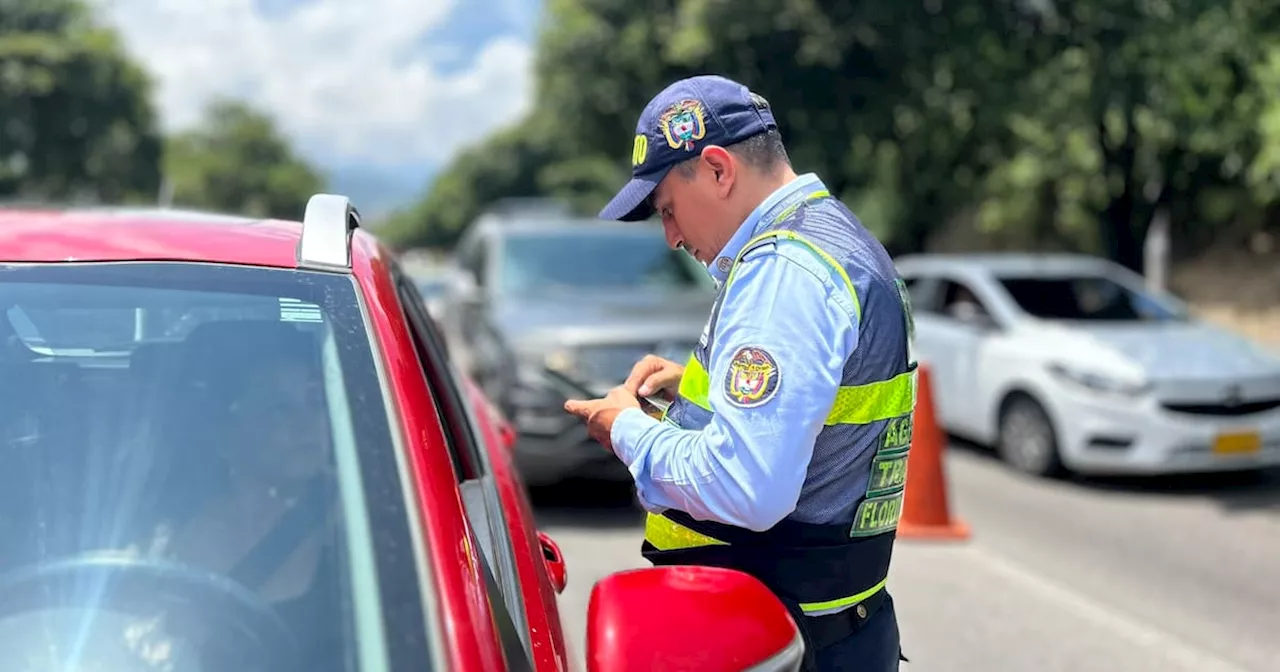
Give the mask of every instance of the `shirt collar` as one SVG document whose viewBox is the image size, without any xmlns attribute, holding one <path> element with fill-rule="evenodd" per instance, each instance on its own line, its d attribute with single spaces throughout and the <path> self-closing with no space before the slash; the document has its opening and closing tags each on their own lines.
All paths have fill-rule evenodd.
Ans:
<svg viewBox="0 0 1280 672">
<path fill-rule="evenodd" d="M 708 271 L 717 284 L 724 284 L 734 261 L 745 245 L 756 235 L 766 215 L 785 199 L 799 191 L 816 186 L 821 186 L 821 180 L 813 173 L 807 173 L 797 177 L 785 185 L 777 189 L 750 213 L 721 251 L 713 263 L 708 266 Z"/>
</svg>

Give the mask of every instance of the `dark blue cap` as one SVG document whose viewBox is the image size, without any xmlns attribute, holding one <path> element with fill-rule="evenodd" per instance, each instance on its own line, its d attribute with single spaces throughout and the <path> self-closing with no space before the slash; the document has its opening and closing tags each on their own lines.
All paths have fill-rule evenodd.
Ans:
<svg viewBox="0 0 1280 672">
<path fill-rule="evenodd" d="M 648 218 L 654 213 L 648 197 L 674 165 L 698 155 L 702 148 L 709 145 L 729 146 L 778 126 L 765 99 L 751 92 L 746 86 L 720 76 L 704 75 L 680 80 L 668 86 L 650 101 L 641 114 L 637 125 L 632 157 L 633 177 L 598 215 L 604 220 L 639 221 Z"/>
</svg>

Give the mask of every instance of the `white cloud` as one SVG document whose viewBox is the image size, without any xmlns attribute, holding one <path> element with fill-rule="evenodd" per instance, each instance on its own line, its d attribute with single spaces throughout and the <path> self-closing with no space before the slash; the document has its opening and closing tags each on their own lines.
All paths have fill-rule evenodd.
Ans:
<svg viewBox="0 0 1280 672">
<path fill-rule="evenodd" d="M 262 14 L 254 0 L 97 0 L 104 18 L 120 30 L 130 50 L 158 80 L 157 100 L 167 129 L 183 128 L 197 121 L 207 100 L 218 95 L 237 95 L 269 111 L 305 153 L 328 163 L 353 161 L 388 165 L 446 161 L 458 148 L 521 116 L 531 96 L 531 48 L 526 42 L 508 36 L 487 42 L 467 69 L 446 76 L 433 71 L 431 45 L 424 49 L 423 35 L 446 20 L 456 0 L 311 0 L 277 16 Z"/>
</svg>

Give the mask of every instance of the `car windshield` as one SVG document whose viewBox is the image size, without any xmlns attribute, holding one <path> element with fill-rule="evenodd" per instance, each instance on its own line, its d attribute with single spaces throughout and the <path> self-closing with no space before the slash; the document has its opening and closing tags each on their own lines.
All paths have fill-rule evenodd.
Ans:
<svg viewBox="0 0 1280 672">
<path fill-rule="evenodd" d="M 687 254 L 668 248 L 661 229 L 639 225 L 632 227 L 601 227 L 597 230 L 588 230 L 507 233 L 504 237 L 500 284 L 506 294 L 531 294 L 550 290 L 621 289 L 658 288 L 673 290 L 711 288 L 713 284 L 705 269 Z"/>
<path fill-rule="evenodd" d="M 4 467 L 0 474 L 0 669 L 237 670 L 381 671 L 408 659 L 419 669 L 429 663 L 400 474 L 381 387 L 352 279 L 342 275 L 203 264 L 122 263 L 0 266 L 0 444 Z M 395 613 L 395 637 L 384 636 L 386 613 Z"/>
<path fill-rule="evenodd" d="M 998 279 L 1017 304 L 1030 315 L 1043 319 L 1104 322 L 1179 321 L 1185 319 L 1185 315 L 1171 304 L 1152 294 L 1120 282 L 1104 274 L 1084 274 L 1003 276 Z"/>
</svg>

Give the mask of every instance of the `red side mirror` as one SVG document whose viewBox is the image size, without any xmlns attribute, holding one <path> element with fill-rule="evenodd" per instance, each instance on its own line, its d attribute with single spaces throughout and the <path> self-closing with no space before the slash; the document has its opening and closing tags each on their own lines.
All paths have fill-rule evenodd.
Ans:
<svg viewBox="0 0 1280 672">
<path fill-rule="evenodd" d="M 557 543 L 543 531 L 537 533 L 545 564 L 552 584 L 557 594 L 562 593 L 567 584 L 567 569 L 563 555 Z"/>
<path fill-rule="evenodd" d="M 765 669 L 778 672 L 796 672 L 803 662 L 804 645 L 796 625 L 784 605 L 759 581 L 744 573 L 720 568 L 675 566 L 619 572 L 599 581 L 593 588 L 589 603 L 586 646 L 588 672 L 636 672 L 663 669 L 708 672 L 739 672 L 745 669 Z"/>
</svg>

